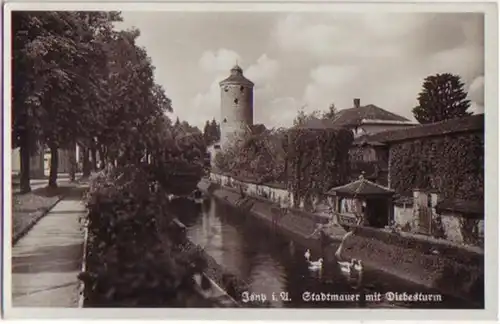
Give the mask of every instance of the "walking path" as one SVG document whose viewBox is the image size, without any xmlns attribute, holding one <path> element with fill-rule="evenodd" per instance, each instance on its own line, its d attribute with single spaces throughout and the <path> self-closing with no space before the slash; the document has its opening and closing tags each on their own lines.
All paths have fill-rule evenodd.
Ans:
<svg viewBox="0 0 500 324">
<path fill-rule="evenodd" d="M 85 215 L 85 207 L 81 200 L 83 185 L 73 189 L 73 192 L 62 200 L 27 233 L 12 249 L 12 307 L 78 307 L 79 283 L 77 276 L 80 272 L 83 253 L 83 243 L 84 239 L 83 228 L 80 222 L 80 217 Z"/>
</svg>

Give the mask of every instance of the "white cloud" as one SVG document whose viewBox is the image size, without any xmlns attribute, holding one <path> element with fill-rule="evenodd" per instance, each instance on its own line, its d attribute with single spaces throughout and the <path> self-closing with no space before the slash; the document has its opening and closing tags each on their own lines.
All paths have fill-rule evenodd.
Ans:
<svg viewBox="0 0 500 324">
<path fill-rule="evenodd" d="M 254 122 L 274 126 L 290 124 L 301 105 L 308 104 L 305 110 L 326 109 L 332 101 L 339 109 L 351 107 L 353 98 L 360 98 L 362 104 L 371 103 L 398 114 L 411 118 L 411 109 L 417 104 L 416 98 L 421 89 L 423 79 L 429 75 L 441 72 L 457 73 L 461 76 L 469 93 L 472 109 L 481 109 L 484 103 L 484 15 L 477 13 L 362 13 L 227 13 L 125 13 L 125 27 L 137 26 L 142 31 L 138 44 L 145 46 L 156 67 L 155 76 L 157 81 L 164 86 L 174 105 L 174 114 L 194 124 L 202 126 L 207 119 L 220 118 L 220 96 L 219 81 L 227 77 L 230 69 L 237 61 L 243 67 L 245 75 L 255 83 L 254 102 Z M 167 35 L 170 42 L 163 42 Z"/>
<path fill-rule="evenodd" d="M 244 72 L 245 76 L 255 83 L 255 87 L 265 87 L 270 80 L 274 79 L 279 69 L 279 65 L 277 61 L 269 58 L 266 54 L 262 54 L 258 59 L 257 62 L 249 67 Z"/>
<path fill-rule="evenodd" d="M 479 76 L 471 83 L 468 89 L 468 93 L 469 99 L 479 105 L 484 106 L 484 76 Z"/>
<path fill-rule="evenodd" d="M 205 71 L 210 73 L 217 72 L 227 71 L 238 62 L 241 63 L 242 61 L 240 55 L 234 51 L 222 48 L 214 52 L 210 50 L 205 51 L 202 55 L 199 61 L 200 67 Z"/>
<path fill-rule="evenodd" d="M 300 58 L 304 61 L 311 60 L 321 63 L 317 66 L 309 68 L 309 77 L 304 85 L 302 96 L 295 97 L 307 104 L 306 110 L 325 109 L 333 102 L 340 109 L 353 107 L 353 98 L 360 98 L 362 104 L 373 104 L 411 119 L 411 110 L 417 103 L 416 99 L 421 89 L 423 79 L 429 75 L 446 72 L 460 75 L 466 86 L 474 90 L 469 96 L 474 102 L 474 107 L 482 106 L 480 98 L 484 97 L 484 87 L 472 85 L 475 79 L 484 75 L 484 48 L 481 40 L 483 19 L 481 15 L 441 14 L 346 14 L 342 16 L 327 14 L 322 16 L 302 14 L 291 14 L 277 23 L 273 36 L 282 51 Z"/>
<path fill-rule="evenodd" d="M 291 97 L 282 97 L 271 100 L 265 110 L 265 115 L 261 117 L 260 123 L 264 123 L 268 128 L 277 127 L 288 127 L 293 125 L 293 121 L 302 105 L 295 98 Z"/>
<path fill-rule="evenodd" d="M 484 113 L 484 93 L 485 95 L 484 86 L 484 76 L 479 76 L 471 83 L 468 89 L 468 97 L 471 101 L 471 105 L 470 110 L 475 113 Z"/>
</svg>

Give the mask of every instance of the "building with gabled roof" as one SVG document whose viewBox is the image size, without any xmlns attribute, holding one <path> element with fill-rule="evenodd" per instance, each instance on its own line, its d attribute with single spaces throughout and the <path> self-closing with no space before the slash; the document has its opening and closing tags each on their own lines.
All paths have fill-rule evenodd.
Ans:
<svg viewBox="0 0 500 324">
<path fill-rule="evenodd" d="M 481 166 L 484 161 L 484 113 L 466 117 L 451 119 L 435 123 L 419 125 L 411 128 L 381 132 L 356 138 L 352 152 L 359 160 L 375 169 L 381 165 L 379 175 L 386 177 L 380 182 L 396 192 L 394 199 L 394 212 L 393 221 L 398 225 L 420 234 L 434 234 L 438 226 L 442 226 L 446 239 L 458 242 L 467 241 L 466 236 L 473 232 L 480 236 L 484 229 L 484 166 Z M 400 153 L 406 147 L 425 147 L 428 154 L 411 156 L 420 167 L 409 168 L 405 176 L 412 181 L 401 181 L 402 174 L 398 170 L 401 164 Z M 436 166 L 439 161 L 449 161 L 451 167 L 458 167 L 457 162 L 466 172 L 461 180 L 453 183 L 454 192 L 450 193 L 448 179 L 441 174 Z M 457 161 L 454 150 L 438 148 L 441 141 L 453 141 L 466 148 L 463 158 Z M 463 229 L 464 224 L 469 224 L 470 229 Z M 436 219 L 440 220 L 441 225 L 436 225 Z M 422 180 L 422 176 L 429 180 Z"/>
<path fill-rule="evenodd" d="M 353 100 L 354 108 L 343 109 L 338 111 L 332 123 L 332 127 L 346 127 L 352 129 L 356 137 L 369 134 L 374 134 L 383 131 L 406 128 L 418 125 L 418 123 L 410 121 L 410 120 L 402 116 L 393 113 L 372 104 L 361 106 L 360 99 L 358 98 Z"/>
</svg>

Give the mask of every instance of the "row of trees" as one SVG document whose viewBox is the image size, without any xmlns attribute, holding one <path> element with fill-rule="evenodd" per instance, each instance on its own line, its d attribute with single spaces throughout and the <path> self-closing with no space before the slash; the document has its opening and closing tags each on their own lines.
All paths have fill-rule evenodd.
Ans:
<svg viewBox="0 0 500 324">
<path fill-rule="evenodd" d="M 83 148 L 83 171 L 86 176 L 92 167 L 89 161 L 97 161 L 97 154 L 101 161 L 124 164 L 145 159 L 149 161 L 164 159 L 165 147 L 175 147 L 178 137 L 186 141 L 186 136 L 196 142 L 203 142 L 198 129 L 198 136 L 188 124 L 176 128 L 167 115 L 172 109 L 171 100 L 167 97 L 163 88 L 154 81 L 154 67 L 144 48 L 139 47 L 135 42 L 141 33 L 136 29 L 116 31 L 113 24 L 122 20 L 120 12 L 72 12 L 68 11 L 26 12 L 18 11 L 12 14 L 13 51 L 12 64 L 12 148 L 20 148 L 21 164 L 21 191 L 30 191 L 30 156 L 43 146 L 50 148 L 51 156 L 49 186 L 56 186 L 58 161 L 57 149 L 64 148 L 74 150 L 76 144 Z"/>
</svg>

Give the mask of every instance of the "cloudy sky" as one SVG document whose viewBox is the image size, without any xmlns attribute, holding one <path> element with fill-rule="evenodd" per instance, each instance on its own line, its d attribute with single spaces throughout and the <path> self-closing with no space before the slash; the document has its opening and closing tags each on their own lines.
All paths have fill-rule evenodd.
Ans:
<svg viewBox="0 0 500 324">
<path fill-rule="evenodd" d="M 254 95 L 254 121 L 271 127 L 290 125 L 299 108 L 304 107 L 306 111 L 326 110 L 331 102 L 340 109 L 352 107 L 353 98 L 361 98 L 361 104 L 373 104 L 390 111 L 412 119 L 411 109 L 417 104 L 416 98 L 421 88 L 423 79 L 428 75 L 443 72 L 459 74 L 465 83 L 475 112 L 483 112 L 484 96 L 484 19 L 482 14 L 468 13 L 343 13 L 229 12 L 123 12 L 124 21 L 118 28 L 138 27 L 141 33 L 138 43 L 146 48 L 156 68 L 155 75 L 157 82 L 163 85 L 173 102 L 175 116 L 201 127 L 207 119 L 219 119 L 220 93 L 218 82 L 229 75 L 229 69 L 237 62 L 244 70 L 244 74 L 256 84 Z"/>
</svg>

